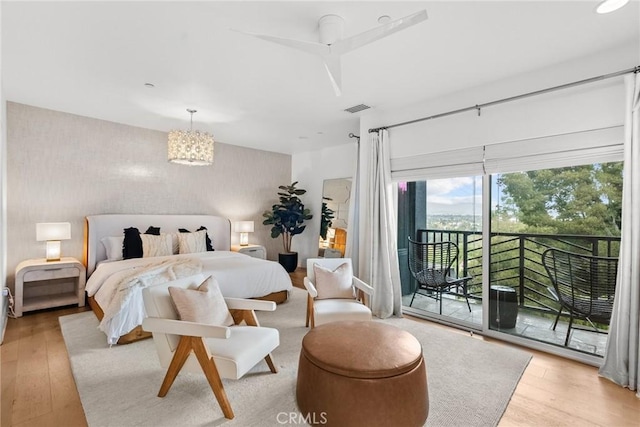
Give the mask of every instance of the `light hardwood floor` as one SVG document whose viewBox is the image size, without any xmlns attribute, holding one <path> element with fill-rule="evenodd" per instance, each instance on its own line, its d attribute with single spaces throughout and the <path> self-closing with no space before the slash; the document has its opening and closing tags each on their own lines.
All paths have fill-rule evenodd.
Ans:
<svg viewBox="0 0 640 427">
<path fill-rule="evenodd" d="M 4 341 L 0 349 L 1 371 L 1 426 L 37 427 L 60 426 L 69 427 L 87 425 L 83 410 L 70 368 L 68 357 L 58 322 L 58 316 L 84 311 L 81 307 L 25 314 L 21 319 L 9 319 Z M 500 426 L 640 426 L 640 399 L 636 398 L 634 392 L 622 388 L 598 376 L 596 368 L 548 354 L 527 350 L 533 353 L 533 357 L 522 378 L 500 422 Z M 291 274 L 295 286 L 302 287 L 303 270 Z M 454 333 L 465 332 L 437 325 Z M 511 345 L 493 340 L 489 340 L 504 345 Z M 460 402 L 461 411 L 464 407 L 464 402 Z"/>
</svg>

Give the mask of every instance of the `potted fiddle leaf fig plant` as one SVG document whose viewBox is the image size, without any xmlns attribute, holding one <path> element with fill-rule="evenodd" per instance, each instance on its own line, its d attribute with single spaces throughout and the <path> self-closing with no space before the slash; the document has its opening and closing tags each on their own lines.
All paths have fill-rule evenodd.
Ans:
<svg viewBox="0 0 640 427">
<path fill-rule="evenodd" d="M 274 238 L 282 237 L 283 245 L 283 252 L 279 254 L 279 261 L 286 271 L 291 272 L 295 271 L 298 263 L 298 253 L 291 251 L 291 244 L 293 236 L 300 234 L 304 231 L 307 226 L 302 224 L 313 217 L 309 209 L 306 209 L 299 196 L 305 194 L 307 190 L 296 188 L 297 181 L 290 185 L 277 187 L 281 190 L 277 193 L 279 197 L 279 203 L 273 205 L 271 209 L 263 213 L 264 220 L 263 225 L 271 225 L 271 237 Z"/>
<path fill-rule="evenodd" d="M 322 240 L 326 240 L 328 231 L 332 224 L 332 220 L 334 219 L 334 211 L 328 207 L 327 203 L 324 200 L 327 200 L 331 201 L 332 199 L 324 197 L 322 203 L 321 218 L 320 233 L 319 233 Z"/>
</svg>

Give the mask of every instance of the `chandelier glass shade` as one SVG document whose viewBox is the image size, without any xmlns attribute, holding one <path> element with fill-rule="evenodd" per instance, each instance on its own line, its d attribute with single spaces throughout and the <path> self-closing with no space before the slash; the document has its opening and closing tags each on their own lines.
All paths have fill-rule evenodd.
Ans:
<svg viewBox="0 0 640 427">
<path fill-rule="evenodd" d="M 168 137 L 168 160 L 173 163 L 197 166 L 211 165 L 213 163 L 214 151 L 214 140 L 212 135 L 206 132 L 195 131 L 191 130 L 187 131 L 174 130 L 169 132 Z M 191 115 L 191 128 L 193 115 L 197 110 L 187 110 Z"/>
</svg>

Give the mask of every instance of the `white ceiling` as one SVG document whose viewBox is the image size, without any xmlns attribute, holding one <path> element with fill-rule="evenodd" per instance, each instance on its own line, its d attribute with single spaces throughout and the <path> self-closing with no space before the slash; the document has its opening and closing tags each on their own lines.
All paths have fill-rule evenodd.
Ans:
<svg viewBox="0 0 640 427">
<path fill-rule="evenodd" d="M 187 108 L 195 108 L 194 128 L 211 132 L 219 142 L 291 154 L 349 142 L 348 133 L 358 131 L 359 116 L 342 110 L 363 103 L 380 110 L 406 105 L 546 67 L 640 40 L 640 1 L 634 0 L 622 9 L 607 15 L 598 15 L 593 11 L 598 1 L 450 1 L 313 2 L 308 1 L 208 2 L 56 2 L 2 2 L 2 65 L 3 89 L 6 100 L 162 131 L 190 126 Z M 335 96 L 320 58 L 236 32 L 231 29 L 318 42 L 318 19 L 325 14 L 340 14 L 346 21 L 345 38 L 374 27 L 382 14 L 396 19 L 426 8 L 429 20 L 347 54 L 342 59 L 342 97 Z M 153 83 L 156 88 L 146 88 L 144 83 Z"/>
</svg>

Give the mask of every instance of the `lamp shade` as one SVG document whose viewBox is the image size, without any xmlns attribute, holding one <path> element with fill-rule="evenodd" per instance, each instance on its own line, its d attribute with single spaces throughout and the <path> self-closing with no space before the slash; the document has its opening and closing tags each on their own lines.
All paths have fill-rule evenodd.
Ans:
<svg viewBox="0 0 640 427">
<path fill-rule="evenodd" d="M 197 166 L 210 165 L 213 163 L 214 151 L 214 140 L 212 136 L 206 132 L 192 131 L 181 131 L 177 130 L 169 132 L 168 137 L 168 160 L 173 163 Z"/>
<path fill-rule="evenodd" d="M 67 240 L 71 238 L 70 231 L 70 223 L 36 223 L 36 241 L 46 241 L 46 261 L 57 261 L 61 259 L 61 245 L 60 240 Z"/>
<path fill-rule="evenodd" d="M 67 240 L 71 238 L 70 229 L 70 223 L 66 222 L 59 223 L 36 223 L 36 241 L 52 241 Z"/>
<path fill-rule="evenodd" d="M 254 221 L 239 221 L 234 223 L 234 231 L 240 233 L 240 246 L 248 246 L 248 233 L 254 232 Z"/>
<path fill-rule="evenodd" d="M 174 130 L 169 132 L 168 137 L 168 160 L 173 163 L 202 166 L 203 165 L 210 165 L 213 163 L 214 149 L 214 141 L 213 136 L 206 132 L 193 131 L 193 115 L 198 110 L 190 109 L 186 109 L 191 115 L 191 129 L 187 131 Z"/>
<path fill-rule="evenodd" d="M 237 232 L 243 233 L 254 232 L 254 221 L 239 221 L 234 223 L 234 231 Z"/>
</svg>

